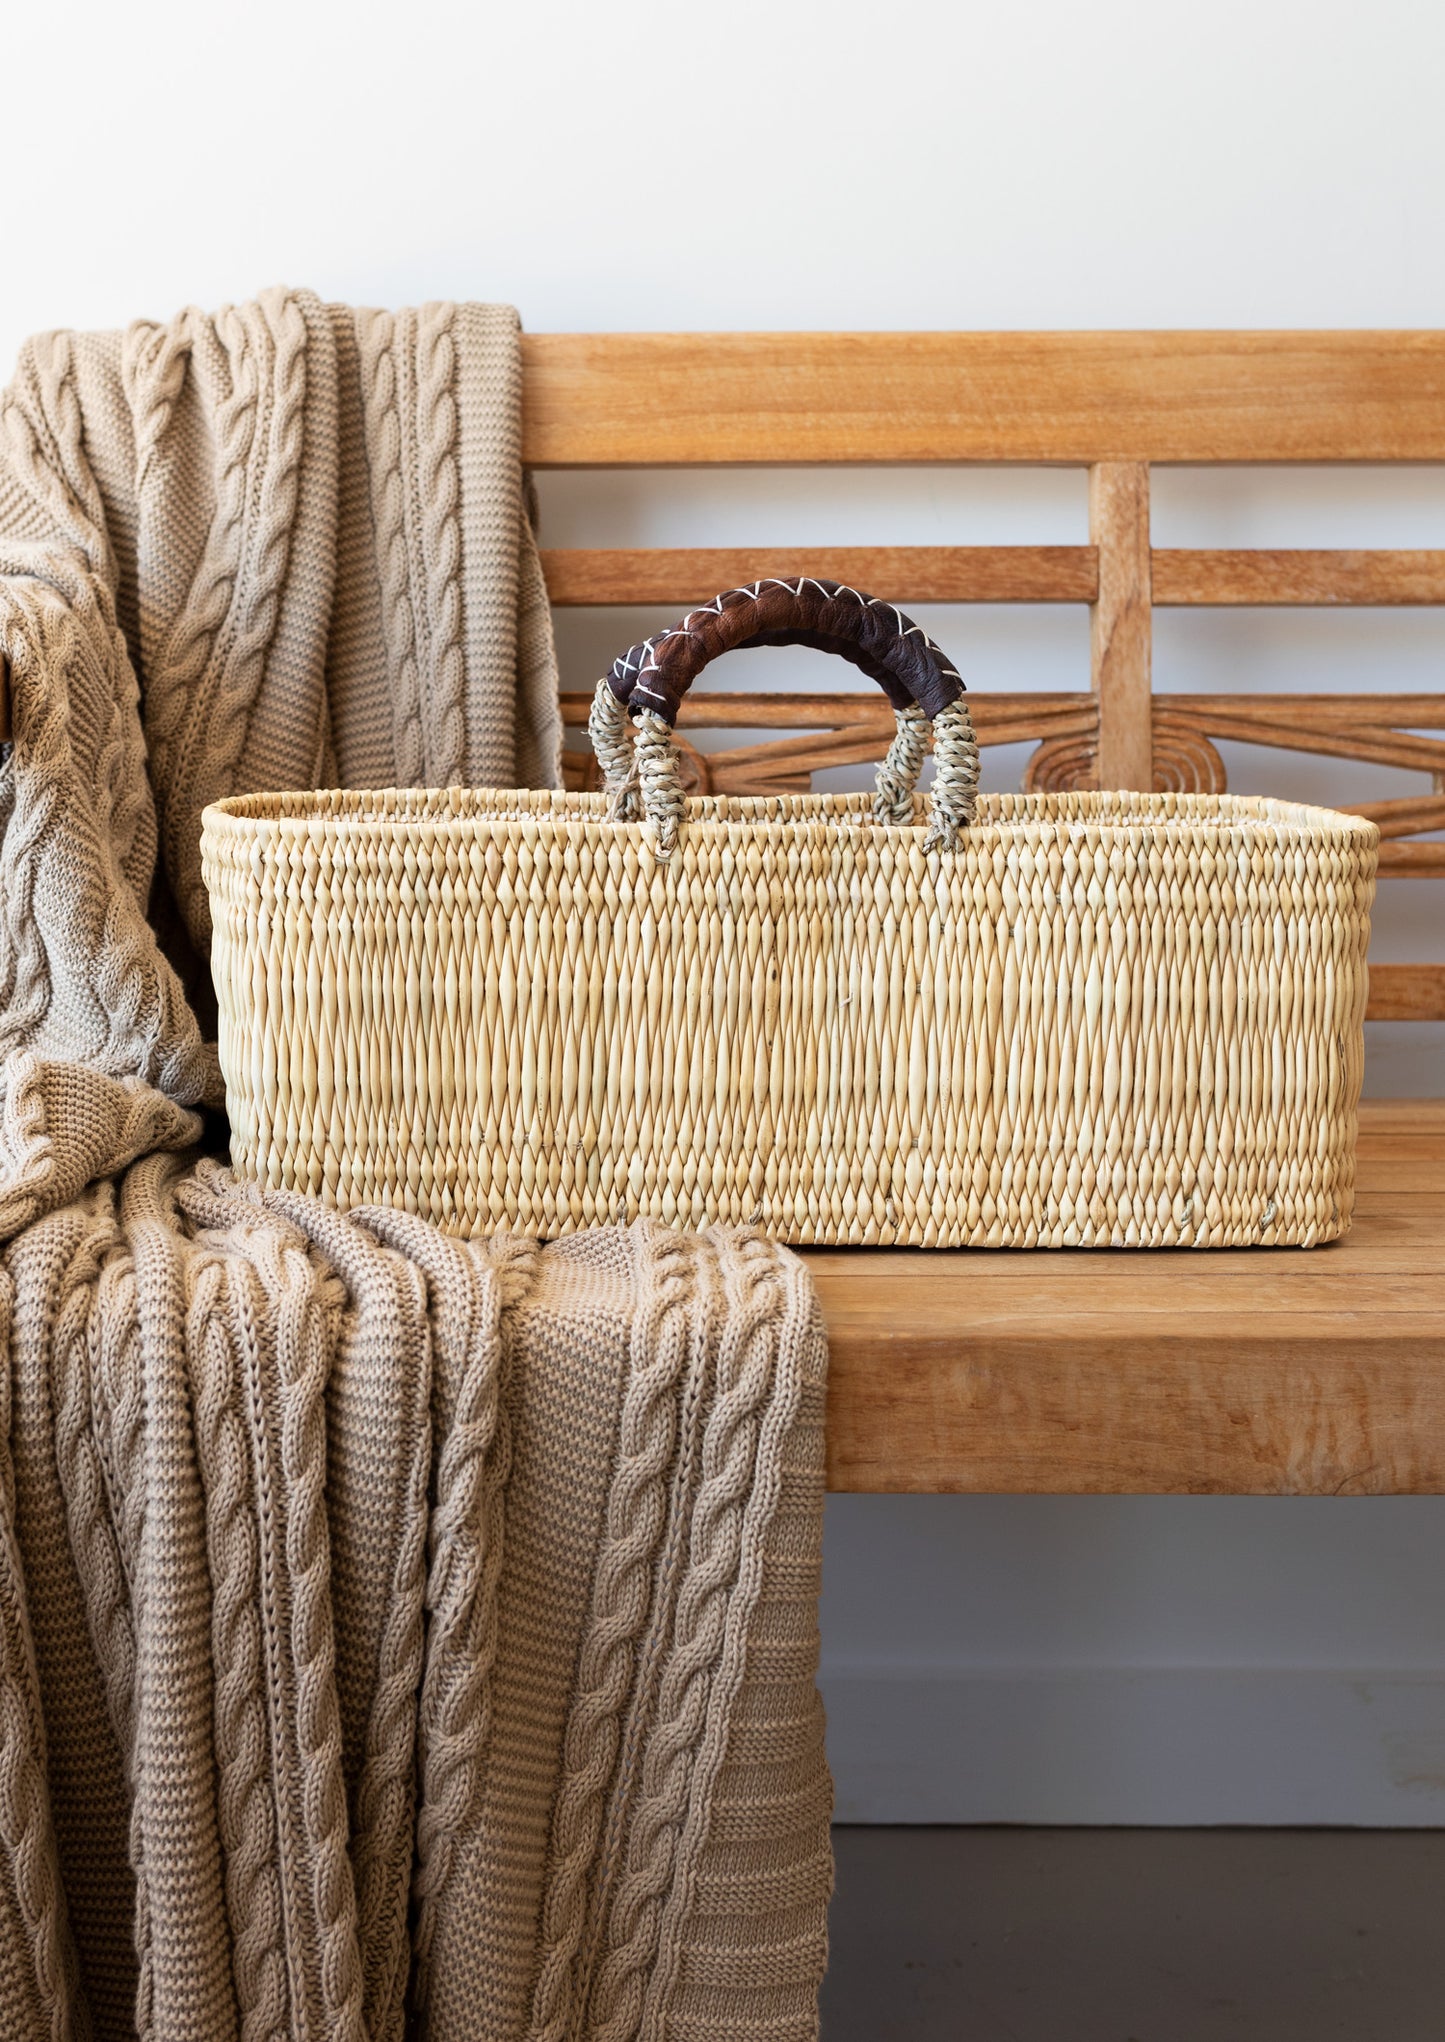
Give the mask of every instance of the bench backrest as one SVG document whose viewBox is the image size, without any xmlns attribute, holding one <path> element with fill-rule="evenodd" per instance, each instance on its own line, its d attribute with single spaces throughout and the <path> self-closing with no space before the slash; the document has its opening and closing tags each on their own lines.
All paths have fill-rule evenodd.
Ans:
<svg viewBox="0 0 1445 2042">
<path fill-rule="evenodd" d="M 1290 333 L 529 335 L 525 340 L 525 461 L 534 468 L 973 463 L 1080 465 L 1090 472 L 1090 544 L 1077 546 L 568 550 L 543 555 L 550 596 L 557 606 L 666 604 L 678 610 L 761 575 L 806 571 L 834 576 L 896 603 L 1087 603 L 1092 615 L 1090 688 L 1075 693 L 970 695 L 982 744 L 1034 742 L 1026 786 L 1223 790 L 1219 739 L 1394 766 L 1432 776 L 1418 795 L 1358 807 L 1382 828 L 1381 878 L 1445 879 L 1445 843 L 1421 840 L 1445 827 L 1445 736 L 1445 694 L 1154 695 L 1150 673 L 1154 606 L 1445 604 L 1445 551 L 1154 549 L 1149 538 L 1152 465 L 1445 462 L 1445 332 Z M 787 730 L 791 735 L 694 758 L 696 778 L 719 792 L 797 791 L 820 769 L 877 757 L 893 728 L 886 702 L 867 694 L 735 695 L 703 692 L 683 704 L 682 727 Z M 1371 1019 L 1445 1019 L 1445 965 L 1373 967 Z M 568 724 L 586 723 L 587 695 L 563 696 Z"/>
</svg>

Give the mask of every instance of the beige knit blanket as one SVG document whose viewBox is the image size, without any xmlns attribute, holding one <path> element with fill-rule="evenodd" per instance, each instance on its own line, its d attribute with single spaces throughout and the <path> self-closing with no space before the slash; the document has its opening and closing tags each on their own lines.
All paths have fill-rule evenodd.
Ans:
<svg viewBox="0 0 1445 2042">
<path fill-rule="evenodd" d="M 0 772 L 0 2027 L 5 2042 L 140 2036 L 189 2042 L 532 2038 L 804 2038 L 814 2035 L 830 1876 L 828 1784 L 815 1686 L 825 1343 L 802 1265 L 762 1239 L 637 1227 L 567 1240 L 458 1242 L 398 1213 L 350 1214 L 244 1188 L 196 1148 L 220 1092 L 207 1021 L 207 906 L 197 859 L 200 808 L 229 791 L 336 784 L 553 782 L 559 741 L 550 627 L 520 475 L 520 360 L 515 316 L 487 306 L 364 314 L 279 291 L 253 305 L 106 336 L 52 335 L 30 345 L 0 410 L 0 651 L 11 666 L 15 747 Z"/>
</svg>

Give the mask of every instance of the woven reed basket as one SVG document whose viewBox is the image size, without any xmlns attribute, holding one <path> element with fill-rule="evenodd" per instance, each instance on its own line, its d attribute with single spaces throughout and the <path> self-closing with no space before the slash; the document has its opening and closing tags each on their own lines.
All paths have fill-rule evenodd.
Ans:
<svg viewBox="0 0 1445 2042">
<path fill-rule="evenodd" d="M 208 808 L 202 836 L 234 1164 L 246 1175 L 337 1203 L 399 1205 L 459 1233 L 514 1228 L 546 1237 L 647 1213 L 679 1225 L 752 1222 L 791 1242 L 1001 1246 L 1317 1244 L 1343 1233 L 1350 1218 L 1377 831 L 1361 819 L 1272 800 L 1161 794 L 976 795 L 977 757 L 957 675 L 915 625 L 856 592 L 809 580 L 734 591 L 623 658 L 599 687 L 591 727 L 609 791 L 598 795 L 450 790 L 254 795 Z M 682 799 L 670 727 L 682 692 L 711 657 L 732 645 L 790 641 L 826 645 L 883 682 L 899 720 L 876 794 Z M 929 801 L 913 791 L 931 726 L 938 765 Z"/>
</svg>

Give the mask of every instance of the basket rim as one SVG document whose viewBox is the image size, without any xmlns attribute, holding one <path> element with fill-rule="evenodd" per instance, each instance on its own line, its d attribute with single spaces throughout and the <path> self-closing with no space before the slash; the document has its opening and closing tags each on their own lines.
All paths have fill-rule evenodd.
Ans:
<svg viewBox="0 0 1445 2042">
<path fill-rule="evenodd" d="M 476 826 L 588 826 L 642 839 L 644 824 L 613 820 L 606 793 L 452 787 L 262 791 L 229 797 L 205 807 L 202 831 L 214 838 L 283 839 L 414 837 L 418 830 L 470 834 Z M 1062 834 L 1132 839 L 1147 833 L 1202 833 L 1223 838 L 1310 838 L 1365 847 L 1378 841 L 1378 827 L 1363 816 L 1270 796 L 1086 791 L 1059 794 L 995 792 L 980 795 L 975 821 L 963 837 L 1002 836 L 1026 840 Z M 689 800 L 683 830 L 736 835 L 741 827 L 782 835 L 838 829 L 889 839 L 923 837 L 927 825 L 926 796 L 916 795 L 913 824 L 879 823 L 868 791 L 851 793 L 698 796 Z"/>
</svg>

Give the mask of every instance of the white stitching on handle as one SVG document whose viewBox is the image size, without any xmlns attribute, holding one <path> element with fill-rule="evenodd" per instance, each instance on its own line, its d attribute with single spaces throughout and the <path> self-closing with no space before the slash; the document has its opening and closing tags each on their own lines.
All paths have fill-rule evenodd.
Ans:
<svg viewBox="0 0 1445 2042">
<path fill-rule="evenodd" d="M 800 576 L 793 583 L 779 578 L 761 578 L 750 586 L 726 592 L 688 613 L 681 623 L 646 640 L 615 660 L 612 672 L 634 677 L 630 708 L 636 722 L 635 742 L 628 744 L 629 711 L 615 697 L 606 676 L 598 683 L 589 717 L 589 731 L 612 802 L 613 819 L 635 820 L 641 811 L 653 852 L 662 862 L 671 857 L 686 808 L 671 725 L 651 704 L 666 708 L 665 699 L 642 686 L 648 674 L 659 671 L 658 650 L 675 639 L 692 637 L 693 619 L 709 614 L 721 616 L 727 599 L 741 595 L 757 604 L 764 586 L 779 588 L 796 597 L 810 584 L 828 601 L 845 594 L 862 606 L 892 613 L 897 637 L 918 636 L 933 655 L 940 673 L 963 684 L 955 668 L 933 641 L 896 607 L 840 583 L 830 588 L 816 577 Z M 936 770 L 924 848 L 953 850 L 974 816 L 979 778 L 979 751 L 967 705 L 961 697 L 945 705 L 931 725 Z M 895 711 L 896 733 L 877 772 L 874 808 L 880 823 L 899 825 L 912 823 L 914 797 L 929 739 L 930 722 L 917 703 Z"/>
</svg>

